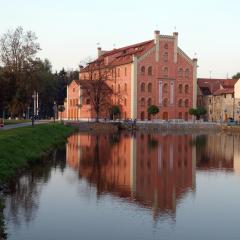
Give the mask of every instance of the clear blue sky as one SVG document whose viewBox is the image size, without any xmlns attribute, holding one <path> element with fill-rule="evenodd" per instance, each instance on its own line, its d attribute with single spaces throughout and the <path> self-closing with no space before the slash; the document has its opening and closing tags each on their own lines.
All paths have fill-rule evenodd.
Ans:
<svg viewBox="0 0 240 240">
<path fill-rule="evenodd" d="M 199 62 L 198 77 L 208 77 L 211 70 L 212 72 L 212 77 L 222 77 L 231 76 L 240 70 L 240 13 L 239 15 L 240 4 L 240 0 L 203 0 L 199 1 L 189 0 L 122 0 L 120 1 L 108 0 L 7 0 L 0 0 L 1 11 L 0 18 L 0 34 L 4 33 L 7 29 L 19 26 L 23 26 L 25 30 L 32 30 L 37 34 L 42 50 L 39 56 L 42 58 L 47 58 L 53 63 L 53 69 L 59 69 L 63 67 L 67 69 L 72 69 L 77 68 L 79 62 L 84 59 L 95 56 L 98 41 L 103 49 L 112 49 L 114 44 L 119 47 L 147 40 L 153 38 L 153 31 L 158 28 L 162 34 L 172 34 L 175 26 L 179 34 L 179 46 L 192 58 L 196 51 Z"/>
</svg>

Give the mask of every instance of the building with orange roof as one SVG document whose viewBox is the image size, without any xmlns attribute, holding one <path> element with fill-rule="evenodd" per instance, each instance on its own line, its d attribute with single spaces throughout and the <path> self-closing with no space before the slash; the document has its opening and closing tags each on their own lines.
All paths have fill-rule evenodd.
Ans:
<svg viewBox="0 0 240 240">
<path fill-rule="evenodd" d="M 128 118 L 142 120 L 150 120 L 151 118 L 147 110 L 149 105 L 157 105 L 161 111 L 153 118 L 164 120 L 173 119 L 183 119 L 188 120 L 192 118 L 188 113 L 189 108 L 196 107 L 197 95 L 197 59 L 190 59 L 178 46 L 178 33 L 174 31 L 173 35 L 160 35 L 160 31 L 154 31 L 154 39 L 128 46 L 108 51 L 103 51 L 99 46 L 97 59 L 91 62 L 92 65 L 97 64 L 103 69 L 108 69 L 111 75 L 106 83 L 113 91 L 112 104 L 120 106 L 122 119 Z M 82 96 L 81 87 L 81 82 L 74 81 L 67 87 L 67 99 L 63 115 L 65 119 L 75 120 L 78 119 L 92 119 L 96 117 L 90 99 Z M 89 67 L 81 68 L 80 75 L 80 80 L 90 80 L 89 75 Z M 101 118 L 109 118 L 109 111 L 101 112 Z M 122 97 L 116 97 L 117 95 Z"/>
</svg>

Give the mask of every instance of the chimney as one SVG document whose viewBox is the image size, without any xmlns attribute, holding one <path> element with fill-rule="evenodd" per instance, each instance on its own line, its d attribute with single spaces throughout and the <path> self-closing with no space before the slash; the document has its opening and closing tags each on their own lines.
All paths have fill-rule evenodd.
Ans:
<svg viewBox="0 0 240 240">
<path fill-rule="evenodd" d="M 197 66 L 198 68 L 197 63 L 197 58 L 193 58 L 192 60 L 193 64 L 193 108 L 196 108 L 197 104 Z"/>
<path fill-rule="evenodd" d="M 159 44 L 160 31 L 159 30 L 155 30 L 154 33 L 154 42 L 156 45 L 157 41 Z"/>
<path fill-rule="evenodd" d="M 79 65 L 80 71 L 81 72 L 82 71 L 84 67 L 81 65 Z"/>
<path fill-rule="evenodd" d="M 177 63 L 177 59 L 178 45 L 178 32 L 173 32 L 174 42 L 174 63 Z"/>
<path fill-rule="evenodd" d="M 156 62 L 160 61 L 159 60 L 160 51 L 159 53 L 160 36 L 160 31 L 159 30 L 155 30 L 154 33 L 154 42 L 156 46 Z"/>
<path fill-rule="evenodd" d="M 101 47 L 99 47 L 97 48 L 98 52 L 98 56 L 99 58 L 102 54 L 102 50 Z"/>
</svg>

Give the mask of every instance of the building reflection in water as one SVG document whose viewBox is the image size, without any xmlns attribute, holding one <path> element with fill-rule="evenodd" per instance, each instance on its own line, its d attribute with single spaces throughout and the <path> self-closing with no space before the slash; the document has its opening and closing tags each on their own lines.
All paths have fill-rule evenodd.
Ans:
<svg viewBox="0 0 240 240">
<path fill-rule="evenodd" d="M 161 214 L 175 215 L 177 201 L 183 197 L 187 192 L 195 190 L 195 182 L 196 150 L 195 146 L 192 146 L 192 135 L 148 135 L 139 133 L 133 137 L 127 134 L 115 135 L 89 135 L 75 134 L 68 139 L 67 150 L 67 161 L 68 165 L 78 171 L 79 177 L 87 179 L 90 185 L 96 186 L 97 192 L 100 195 L 104 193 L 109 193 L 135 202 L 143 207 L 152 208 L 154 220 Z"/>
<path fill-rule="evenodd" d="M 231 172 L 235 171 L 239 171 L 239 151 L 236 145 L 236 141 L 239 145 L 239 137 L 234 136 L 229 134 L 221 133 L 216 134 L 202 135 L 196 137 L 197 153 L 197 170 L 216 171 L 227 171 Z"/>
<path fill-rule="evenodd" d="M 66 163 L 78 173 L 79 177 L 87 180 L 88 184 L 96 188 L 98 198 L 105 194 L 111 194 L 124 200 L 132 202 L 146 208 L 151 209 L 153 218 L 156 220 L 163 215 L 167 215 L 174 218 L 176 213 L 176 207 L 180 200 L 190 192 L 195 192 L 196 188 L 196 170 L 199 172 L 204 171 L 208 174 L 210 172 L 222 171 L 236 174 L 240 174 L 240 136 L 221 133 L 216 133 L 205 135 L 178 135 L 150 134 L 152 135 L 137 133 L 134 137 L 128 134 L 114 135 L 87 135 L 77 133 L 69 137 L 66 149 L 53 151 L 48 157 L 34 166 L 10 185 L 11 192 L 5 198 L 5 217 L 7 222 L 11 219 L 14 225 L 19 226 L 25 223 L 30 224 L 37 215 L 38 210 L 41 203 L 40 198 L 43 188 L 47 188 L 54 169 L 59 169 L 63 176 L 66 168 Z"/>
</svg>

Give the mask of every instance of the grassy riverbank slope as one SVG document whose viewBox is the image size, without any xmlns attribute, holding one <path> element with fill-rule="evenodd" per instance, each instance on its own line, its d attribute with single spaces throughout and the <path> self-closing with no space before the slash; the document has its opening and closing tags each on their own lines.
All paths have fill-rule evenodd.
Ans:
<svg viewBox="0 0 240 240">
<path fill-rule="evenodd" d="M 39 159 L 43 155 L 47 153 L 52 147 L 65 141 L 67 136 L 72 132 L 73 132 L 74 128 L 70 126 L 66 126 L 59 124 L 45 124 L 41 125 L 37 125 L 33 128 L 29 127 L 18 128 L 10 130 L 0 132 L 0 184 L 4 183 L 25 167 L 27 167 L 30 162 Z"/>
</svg>

